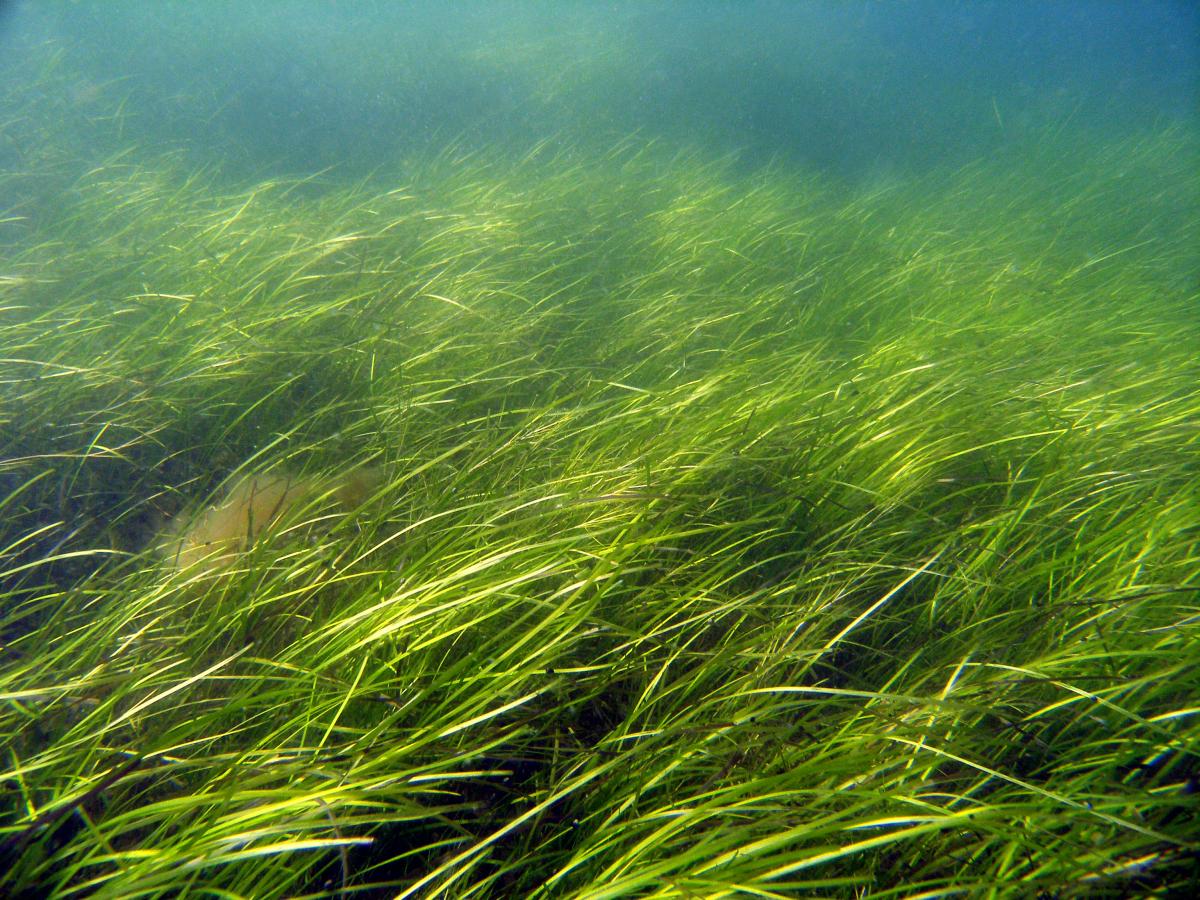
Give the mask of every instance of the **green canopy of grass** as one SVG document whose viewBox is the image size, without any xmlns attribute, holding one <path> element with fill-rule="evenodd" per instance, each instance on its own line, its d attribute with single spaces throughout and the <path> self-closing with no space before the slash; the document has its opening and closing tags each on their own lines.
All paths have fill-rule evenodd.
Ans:
<svg viewBox="0 0 1200 900">
<path fill-rule="evenodd" d="M 0 181 L 0 718 L 0 892 L 12 897 L 451 897 L 455 898 L 1105 896 L 1184 889 L 1200 851 L 1200 342 L 1196 136 L 1172 131 L 1082 148 L 1053 133 L 1007 158 L 858 191 L 781 167 L 758 172 L 633 140 L 603 151 L 548 142 L 519 155 L 444 151 L 351 185 L 328 176 L 234 186 L 163 153 L 131 148 L 93 165 L 15 120 L 0 127 L 12 164 Z M 229 566 L 175 565 L 156 545 L 248 474 L 284 472 L 315 483 L 361 470 L 379 474 L 355 509 L 332 511 L 317 498 L 291 507 Z"/>
</svg>

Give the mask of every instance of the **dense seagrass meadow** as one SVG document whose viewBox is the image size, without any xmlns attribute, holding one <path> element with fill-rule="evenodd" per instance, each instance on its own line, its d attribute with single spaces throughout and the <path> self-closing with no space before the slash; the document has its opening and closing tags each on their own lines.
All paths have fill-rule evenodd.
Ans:
<svg viewBox="0 0 1200 900">
<path fill-rule="evenodd" d="M 410 898 L 1165 897 L 1195 887 L 1200 839 L 1200 142 L 1179 127 L 1081 144 L 1060 129 L 968 166 L 856 187 L 786 164 L 755 167 L 634 137 L 602 147 L 555 140 L 491 152 L 451 145 L 355 181 L 326 174 L 235 183 L 172 152 L 130 146 L 89 162 L 66 134 L 42 135 L 19 115 L 0 127 L 12 163 L 0 181 L 0 893 L 7 897 Z"/>
</svg>

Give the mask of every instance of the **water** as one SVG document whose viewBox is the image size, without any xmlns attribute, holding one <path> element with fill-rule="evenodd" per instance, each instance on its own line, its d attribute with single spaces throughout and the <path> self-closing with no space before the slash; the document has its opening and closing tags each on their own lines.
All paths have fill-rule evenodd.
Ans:
<svg viewBox="0 0 1200 900">
<path fill-rule="evenodd" d="M 717 154 L 734 153 L 750 163 L 781 158 L 852 179 L 877 179 L 1000 153 L 1050 127 L 1069 129 L 1085 142 L 1175 120 L 1194 128 L 1200 104 L 1200 11 L 1190 2 L 942 2 L 629 2 L 325 3 L 293 1 L 259 4 L 215 2 L 10 3 L 2 20 L 5 79 L 36 80 L 48 52 L 58 52 L 73 81 L 66 96 L 47 97 L 46 115 L 97 114 L 123 101 L 121 141 L 185 146 L 200 166 L 215 162 L 259 176 L 326 168 L 358 175 L 452 142 L 466 148 L 521 147 L 542 139 L 603 147 L 630 134 Z M 90 121 L 97 140 L 106 135 L 103 123 Z"/>
</svg>

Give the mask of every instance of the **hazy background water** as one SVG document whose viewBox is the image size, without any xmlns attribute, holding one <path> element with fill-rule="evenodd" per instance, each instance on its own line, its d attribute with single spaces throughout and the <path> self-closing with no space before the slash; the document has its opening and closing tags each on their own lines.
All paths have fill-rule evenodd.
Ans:
<svg viewBox="0 0 1200 900">
<path fill-rule="evenodd" d="M 235 178 L 300 173 L 330 167 L 349 176 L 393 166 L 409 154 L 435 152 L 446 146 L 523 150 L 541 139 L 600 150 L 629 135 L 716 153 L 735 153 L 748 164 L 778 158 L 855 181 L 893 178 L 1006 150 L 1061 128 L 1085 142 L 1179 121 L 1194 128 L 1200 107 L 1200 5 L 1188 0 L 998 2 L 805 2 L 754 0 L 416 2 L 396 0 L 156 0 L 64 2 L 6 2 L 0 13 L 0 78 L 45 92 L 39 114 L 98 157 L 124 147 L 184 146 L 198 164 L 216 163 Z M 20 164 L 22 147 L 0 148 L 0 164 Z"/>
</svg>

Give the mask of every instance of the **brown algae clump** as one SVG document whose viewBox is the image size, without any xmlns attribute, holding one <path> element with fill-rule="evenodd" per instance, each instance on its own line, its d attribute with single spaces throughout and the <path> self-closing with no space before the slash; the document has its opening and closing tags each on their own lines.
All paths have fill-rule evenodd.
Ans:
<svg viewBox="0 0 1200 900">
<path fill-rule="evenodd" d="M 224 569 L 271 532 L 282 519 L 303 510 L 310 524 L 330 524 L 331 517 L 343 515 L 361 506 L 382 481 L 378 470 L 359 468 L 332 479 L 306 477 L 288 473 L 263 473 L 247 476 L 231 488 L 219 503 L 194 515 L 180 517 L 168 528 L 163 550 L 175 568 L 181 571 L 201 564 L 208 569 Z"/>
</svg>

